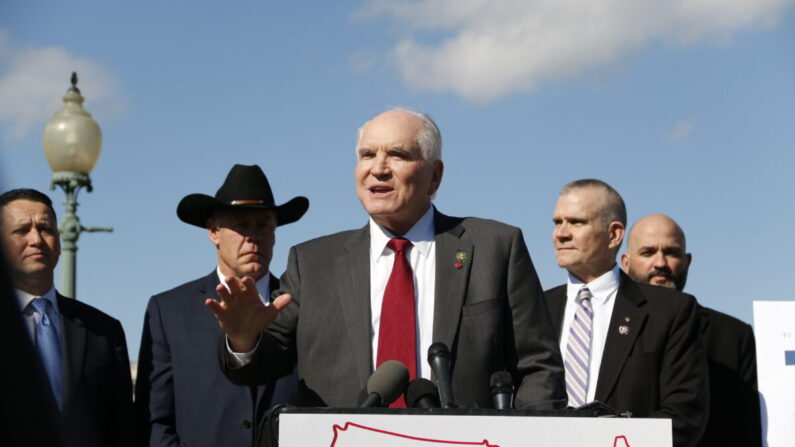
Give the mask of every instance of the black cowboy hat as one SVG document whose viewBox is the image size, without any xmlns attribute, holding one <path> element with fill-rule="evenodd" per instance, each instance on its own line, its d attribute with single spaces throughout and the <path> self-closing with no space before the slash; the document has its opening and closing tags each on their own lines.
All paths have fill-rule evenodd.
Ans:
<svg viewBox="0 0 795 447">
<path fill-rule="evenodd" d="M 207 228 L 207 220 L 219 211 L 243 209 L 270 209 L 275 211 L 276 215 L 277 225 L 285 225 L 296 221 L 302 217 L 307 210 L 309 205 L 308 198 L 301 196 L 296 197 L 282 205 L 276 206 L 268 180 L 261 168 L 257 165 L 248 166 L 236 164 L 231 169 L 224 182 L 213 197 L 202 194 L 190 194 L 182 199 L 177 208 L 177 215 L 182 221 L 203 228 Z"/>
</svg>

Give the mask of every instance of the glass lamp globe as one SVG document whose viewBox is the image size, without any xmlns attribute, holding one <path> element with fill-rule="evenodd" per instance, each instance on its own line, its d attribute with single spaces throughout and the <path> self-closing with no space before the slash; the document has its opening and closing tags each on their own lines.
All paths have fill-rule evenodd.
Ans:
<svg viewBox="0 0 795 447">
<path fill-rule="evenodd" d="M 96 164 L 101 150 L 102 136 L 100 128 L 89 113 L 82 106 L 84 99 L 76 85 L 77 81 L 76 74 L 72 73 L 72 85 L 63 97 L 64 107 L 55 113 L 45 126 L 43 137 L 43 145 L 46 158 L 53 172 L 75 172 L 88 175 Z"/>
</svg>

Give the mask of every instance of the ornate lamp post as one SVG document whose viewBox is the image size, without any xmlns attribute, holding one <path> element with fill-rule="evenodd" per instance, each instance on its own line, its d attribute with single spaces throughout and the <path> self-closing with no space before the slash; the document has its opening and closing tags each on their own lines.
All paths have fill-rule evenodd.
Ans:
<svg viewBox="0 0 795 447">
<path fill-rule="evenodd" d="M 53 191 L 57 185 L 64 190 L 66 196 L 65 213 L 59 225 L 59 229 L 62 241 L 62 255 L 61 259 L 62 277 L 60 292 L 71 298 L 75 298 L 76 282 L 76 261 L 77 241 L 81 232 L 112 232 L 113 228 L 83 227 L 76 213 L 78 204 L 76 200 L 79 190 L 85 187 L 89 193 L 93 190 L 89 174 L 95 165 L 101 151 L 102 137 L 99 126 L 82 106 L 84 99 L 77 87 L 77 73 L 72 73 L 71 81 L 72 85 L 63 97 L 64 107 L 56 113 L 47 123 L 44 130 L 43 141 L 45 156 L 53 172 L 50 187 Z"/>
</svg>

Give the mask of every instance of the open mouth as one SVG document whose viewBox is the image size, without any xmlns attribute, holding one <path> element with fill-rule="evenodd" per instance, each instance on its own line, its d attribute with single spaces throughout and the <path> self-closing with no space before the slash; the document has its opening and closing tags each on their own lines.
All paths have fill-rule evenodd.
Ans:
<svg viewBox="0 0 795 447">
<path fill-rule="evenodd" d="M 369 188 L 369 189 L 371 193 L 377 196 L 380 195 L 385 195 L 393 191 L 393 188 L 388 186 L 373 186 Z"/>
</svg>

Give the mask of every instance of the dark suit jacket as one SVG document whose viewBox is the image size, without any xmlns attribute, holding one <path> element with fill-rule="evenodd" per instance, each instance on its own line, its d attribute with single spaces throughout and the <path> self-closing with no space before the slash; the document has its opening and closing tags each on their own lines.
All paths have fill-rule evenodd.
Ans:
<svg viewBox="0 0 795 447">
<path fill-rule="evenodd" d="M 224 377 L 218 365 L 216 344 L 222 331 L 213 314 L 203 303 L 206 298 L 219 299 L 215 290 L 220 281 L 214 269 L 211 274 L 152 297 L 147 307 L 140 350 L 136 386 L 136 405 L 143 430 L 142 438 L 149 440 L 149 445 L 164 445 L 249 446 L 253 444 L 254 430 L 262 413 L 273 404 L 296 402 L 297 384 L 294 377 L 283 379 L 276 387 L 272 384 L 255 389 L 233 385 Z M 278 288 L 280 282 L 271 276 L 271 290 Z"/>
<path fill-rule="evenodd" d="M 634 417 L 672 418 L 674 446 L 695 446 L 700 438 L 707 420 L 708 406 L 708 384 L 706 359 L 699 332 L 696 300 L 692 296 L 667 288 L 638 284 L 622 273 L 610 323 L 594 398 L 621 411 L 630 411 Z M 566 304 L 566 284 L 545 292 L 553 324 L 559 338 Z M 620 334 L 618 327 L 626 324 L 630 332 L 625 335 Z"/>
<path fill-rule="evenodd" d="M 711 309 L 699 306 L 700 325 L 708 360 L 710 388 L 710 414 L 706 430 L 699 446 L 726 446 L 733 445 L 753 447 L 762 445 L 760 410 L 757 380 L 754 333 L 751 326 L 733 317 Z"/>
<path fill-rule="evenodd" d="M 435 283 L 433 341 L 446 343 L 452 354 L 452 381 L 454 397 L 459 405 L 476 403 L 487 408 L 492 406 L 489 389 L 490 374 L 500 369 L 511 372 L 518 387 L 516 402 L 518 407 L 551 408 L 565 402 L 565 389 L 561 359 L 544 301 L 541 288 L 520 230 L 498 222 L 474 218 L 454 218 L 435 212 Z M 233 369 L 224 354 L 221 358 L 225 373 L 236 383 L 259 383 L 286 373 L 297 363 L 305 404 L 352 408 L 372 371 L 369 258 L 370 242 L 369 225 L 361 229 L 326 236 L 293 247 L 290 252 L 287 270 L 282 279 L 283 290 L 293 294 L 293 300 L 263 334 L 251 363 L 239 369 Z M 459 250 L 470 255 L 459 269 L 454 265 Z M 426 353 L 419 353 L 420 361 L 425 361 Z"/>
<path fill-rule="evenodd" d="M 64 355 L 64 398 L 61 419 L 64 446 L 123 446 L 136 444 L 135 416 L 132 401 L 132 389 L 129 360 L 123 329 L 119 321 L 88 305 L 57 294 L 60 317 L 62 349 Z"/>
</svg>

